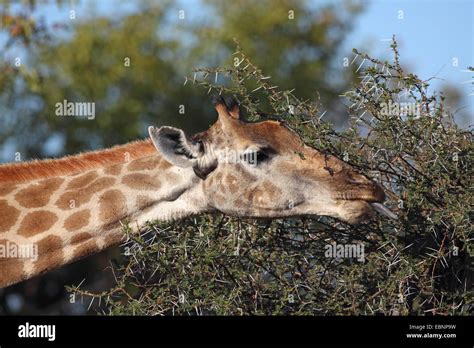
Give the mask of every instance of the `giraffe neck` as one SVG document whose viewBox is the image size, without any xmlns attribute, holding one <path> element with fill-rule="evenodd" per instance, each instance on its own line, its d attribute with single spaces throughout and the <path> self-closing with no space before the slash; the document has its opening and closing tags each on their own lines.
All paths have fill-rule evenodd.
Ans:
<svg viewBox="0 0 474 348">
<path fill-rule="evenodd" d="M 139 231 L 146 221 L 175 219 L 201 212 L 206 205 L 202 202 L 204 198 L 201 184 L 191 168 L 179 168 L 170 164 L 156 153 L 122 163 L 107 162 L 102 166 L 87 167 L 78 172 L 58 176 L 44 177 L 28 181 L 0 183 L 0 278 L 0 288 L 59 267 L 117 244 L 124 238 L 123 225 L 127 223 L 134 234 Z M 16 256 L 11 253 L 17 250 Z"/>
</svg>

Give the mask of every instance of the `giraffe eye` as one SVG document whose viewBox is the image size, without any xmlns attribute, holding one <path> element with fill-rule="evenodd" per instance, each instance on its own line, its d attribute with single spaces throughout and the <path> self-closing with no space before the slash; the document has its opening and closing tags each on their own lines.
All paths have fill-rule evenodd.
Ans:
<svg viewBox="0 0 474 348">
<path fill-rule="evenodd" d="M 268 161 L 271 157 L 274 152 L 271 149 L 267 148 L 262 148 L 260 149 L 247 152 L 242 155 L 242 159 L 246 162 L 251 165 L 256 166 Z"/>
<path fill-rule="evenodd" d="M 256 157 L 257 163 L 260 163 L 265 161 L 269 159 L 269 155 L 265 152 L 260 150 L 261 151 L 257 151 Z"/>
</svg>

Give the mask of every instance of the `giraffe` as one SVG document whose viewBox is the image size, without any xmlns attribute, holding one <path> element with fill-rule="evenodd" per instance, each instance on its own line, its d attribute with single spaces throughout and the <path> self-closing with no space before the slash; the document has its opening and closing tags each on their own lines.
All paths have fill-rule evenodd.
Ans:
<svg viewBox="0 0 474 348">
<path fill-rule="evenodd" d="M 374 209 L 392 218 L 397 217 L 382 204 L 386 195 L 381 187 L 336 157 L 322 153 L 304 144 L 296 134 L 281 122 L 270 120 L 254 123 L 247 122 L 241 117 L 237 100 L 231 97 L 215 97 L 213 102 L 218 115 L 217 121 L 206 131 L 188 137 L 183 130 L 171 127 L 148 127 L 150 138 L 107 149 L 56 159 L 0 165 L 0 287 L 8 286 L 62 266 L 120 243 L 123 239 L 123 224 L 128 223 L 133 233 L 139 233 L 147 221 L 179 219 L 194 214 L 219 211 L 232 216 L 269 218 L 314 215 L 330 216 L 352 224 L 363 222 L 372 217 Z M 27 253 L 19 254 L 20 249 L 37 251 L 24 257 Z M 16 249 L 16 257 L 5 253 Z"/>
</svg>

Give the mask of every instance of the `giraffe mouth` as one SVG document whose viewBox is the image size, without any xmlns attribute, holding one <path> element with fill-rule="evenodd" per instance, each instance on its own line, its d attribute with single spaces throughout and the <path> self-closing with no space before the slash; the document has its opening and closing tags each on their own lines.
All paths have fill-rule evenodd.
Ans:
<svg viewBox="0 0 474 348">
<path fill-rule="evenodd" d="M 383 202 L 385 199 L 385 194 L 382 189 L 380 189 L 377 187 L 371 187 L 367 189 L 366 188 L 360 189 L 351 189 L 341 192 L 337 195 L 337 199 L 344 200 L 361 200 L 365 201 L 369 203 L 376 202 Z"/>
<path fill-rule="evenodd" d="M 382 190 L 376 189 L 366 193 L 361 193 L 354 190 L 349 190 L 341 193 L 338 197 L 338 199 L 347 201 L 353 200 L 364 201 L 371 206 L 372 209 L 378 213 L 387 217 L 391 219 L 397 220 L 398 216 L 382 203 L 385 199 L 385 194 Z"/>
</svg>

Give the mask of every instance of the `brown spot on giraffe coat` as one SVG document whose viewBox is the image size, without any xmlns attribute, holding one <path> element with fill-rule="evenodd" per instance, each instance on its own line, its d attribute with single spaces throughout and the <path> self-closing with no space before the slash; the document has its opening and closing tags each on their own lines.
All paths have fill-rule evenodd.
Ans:
<svg viewBox="0 0 474 348">
<path fill-rule="evenodd" d="M 64 224 L 64 228 L 65 228 L 69 231 L 75 231 L 88 225 L 91 214 L 90 210 L 89 209 L 85 209 L 74 213 L 65 220 Z"/>
<path fill-rule="evenodd" d="M 100 250 L 98 246 L 96 241 L 92 239 L 89 239 L 80 244 L 74 249 L 73 254 L 73 259 L 75 260 L 79 259 L 96 252 Z"/>
<path fill-rule="evenodd" d="M 107 247 L 119 244 L 123 239 L 124 238 L 124 234 L 120 232 L 115 232 L 110 234 L 105 237 L 105 244 Z"/>
<path fill-rule="evenodd" d="M 133 161 L 128 164 L 127 169 L 130 171 L 138 171 L 151 170 L 155 169 L 161 164 L 162 160 L 159 156 L 151 156 L 142 158 Z"/>
<path fill-rule="evenodd" d="M 103 226 L 114 224 L 118 223 L 127 213 L 126 204 L 126 199 L 124 195 L 120 190 L 116 189 L 112 189 L 103 193 L 99 198 L 99 210 L 100 208 L 99 216 L 101 220 Z"/>
<path fill-rule="evenodd" d="M 34 274 L 42 273 L 49 270 L 54 269 L 60 266 L 64 263 L 64 257 L 62 249 L 62 240 L 59 236 L 50 235 L 38 241 L 38 260 L 34 264 Z"/>
<path fill-rule="evenodd" d="M 238 188 L 238 181 L 236 177 L 230 173 L 225 176 L 225 185 L 230 192 L 231 193 L 233 194 L 237 192 Z"/>
<path fill-rule="evenodd" d="M 123 183 L 133 189 L 138 190 L 155 190 L 159 188 L 161 184 L 159 179 L 150 175 L 142 173 L 136 173 L 132 174 L 125 175 L 122 179 L 122 183 Z"/>
<path fill-rule="evenodd" d="M 63 178 L 49 178 L 32 184 L 16 193 L 15 196 L 16 201 L 21 205 L 26 208 L 36 208 L 45 206 L 49 201 L 51 196 L 60 186 L 64 180 Z"/>
<path fill-rule="evenodd" d="M 161 163 L 160 161 L 158 168 L 163 171 L 170 168 L 174 166 L 171 163 L 164 159 L 161 159 Z"/>
<path fill-rule="evenodd" d="M 19 228 L 18 234 L 23 236 L 28 237 L 44 232 L 51 228 L 58 218 L 55 214 L 49 211 L 43 210 L 28 213 L 23 219 Z"/>
<path fill-rule="evenodd" d="M 5 196 L 16 189 L 17 186 L 16 185 L 8 184 L 0 184 L 0 197 Z"/>
<path fill-rule="evenodd" d="M 14 207 L 8 205 L 6 200 L 0 200 L 0 210 L 2 217 L 1 215 L 0 222 L 0 233 L 7 232 L 16 222 L 20 213 L 20 211 Z"/>
<path fill-rule="evenodd" d="M 120 174 L 122 170 L 123 166 L 122 164 L 114 164 L 116 165 L 112 165 L 105 168 L 104 171 L 105 174 L 110 175 L 116 176 Z"/>
<path fill-rule="evenodd" d="M 11 282 L 20 280 L 24 278 L 25 274 L 23 264 L 23 260 L 19 258 L 0 258 L 0 287 L 6 286 L 7 284 L 2 282 Z M 0 239 L 0 245 L 3 248 L 7 248 L 11 243 L 7 244 L 9 240 L 5 239 Z"/>
<path fill-rule="evenodd" d="M 154 203 L 154 201 L 151 197 L 143 195 L 138 195 L 136 199 L 136 203 L 137 209 L 142 209 L 148 207 Z"/>
<path fill-rule="evenodd" d="M 73 178 L 68 184 L 66 188 L 66 190 L 70 190 L 75 189 L 82 188 L 88 185 L 93 181 L 98 178 L 98 174 L 96 171 L 93 171 L 89 172 Z"/>
<path fill-rule="evenodd" d="M 281 189 L 269 181 L 267 180 L 263 182 L 262 187 L 262 188 L 265 193 L 270 199 L 270 200 L 274 200 L 278 198 L 282 193 Z"/>
<path fill-rule="evenodd" d="M 77 234 L 72 236 L 70 240 L 70 244 L 76 244 L 84 241 L 93 237 L 92 234 L 85 232 L 81 233 L 79 233 Z"/>
<path fill-rule="evenodd" d="M 77 208 L 86 203 L 90 201 L 90 200 L 94 194 L 102 191 L 114 185 L 116 181 L 116 179 L 112 177 L 102 177 L 97 179 L 85 187 L 67 191 L 58 198 L 56 204 L 60 209 L 67 210 L 74 208 Z M 74 204 L 71 206 L 71 202 Z"/>
</svg>

